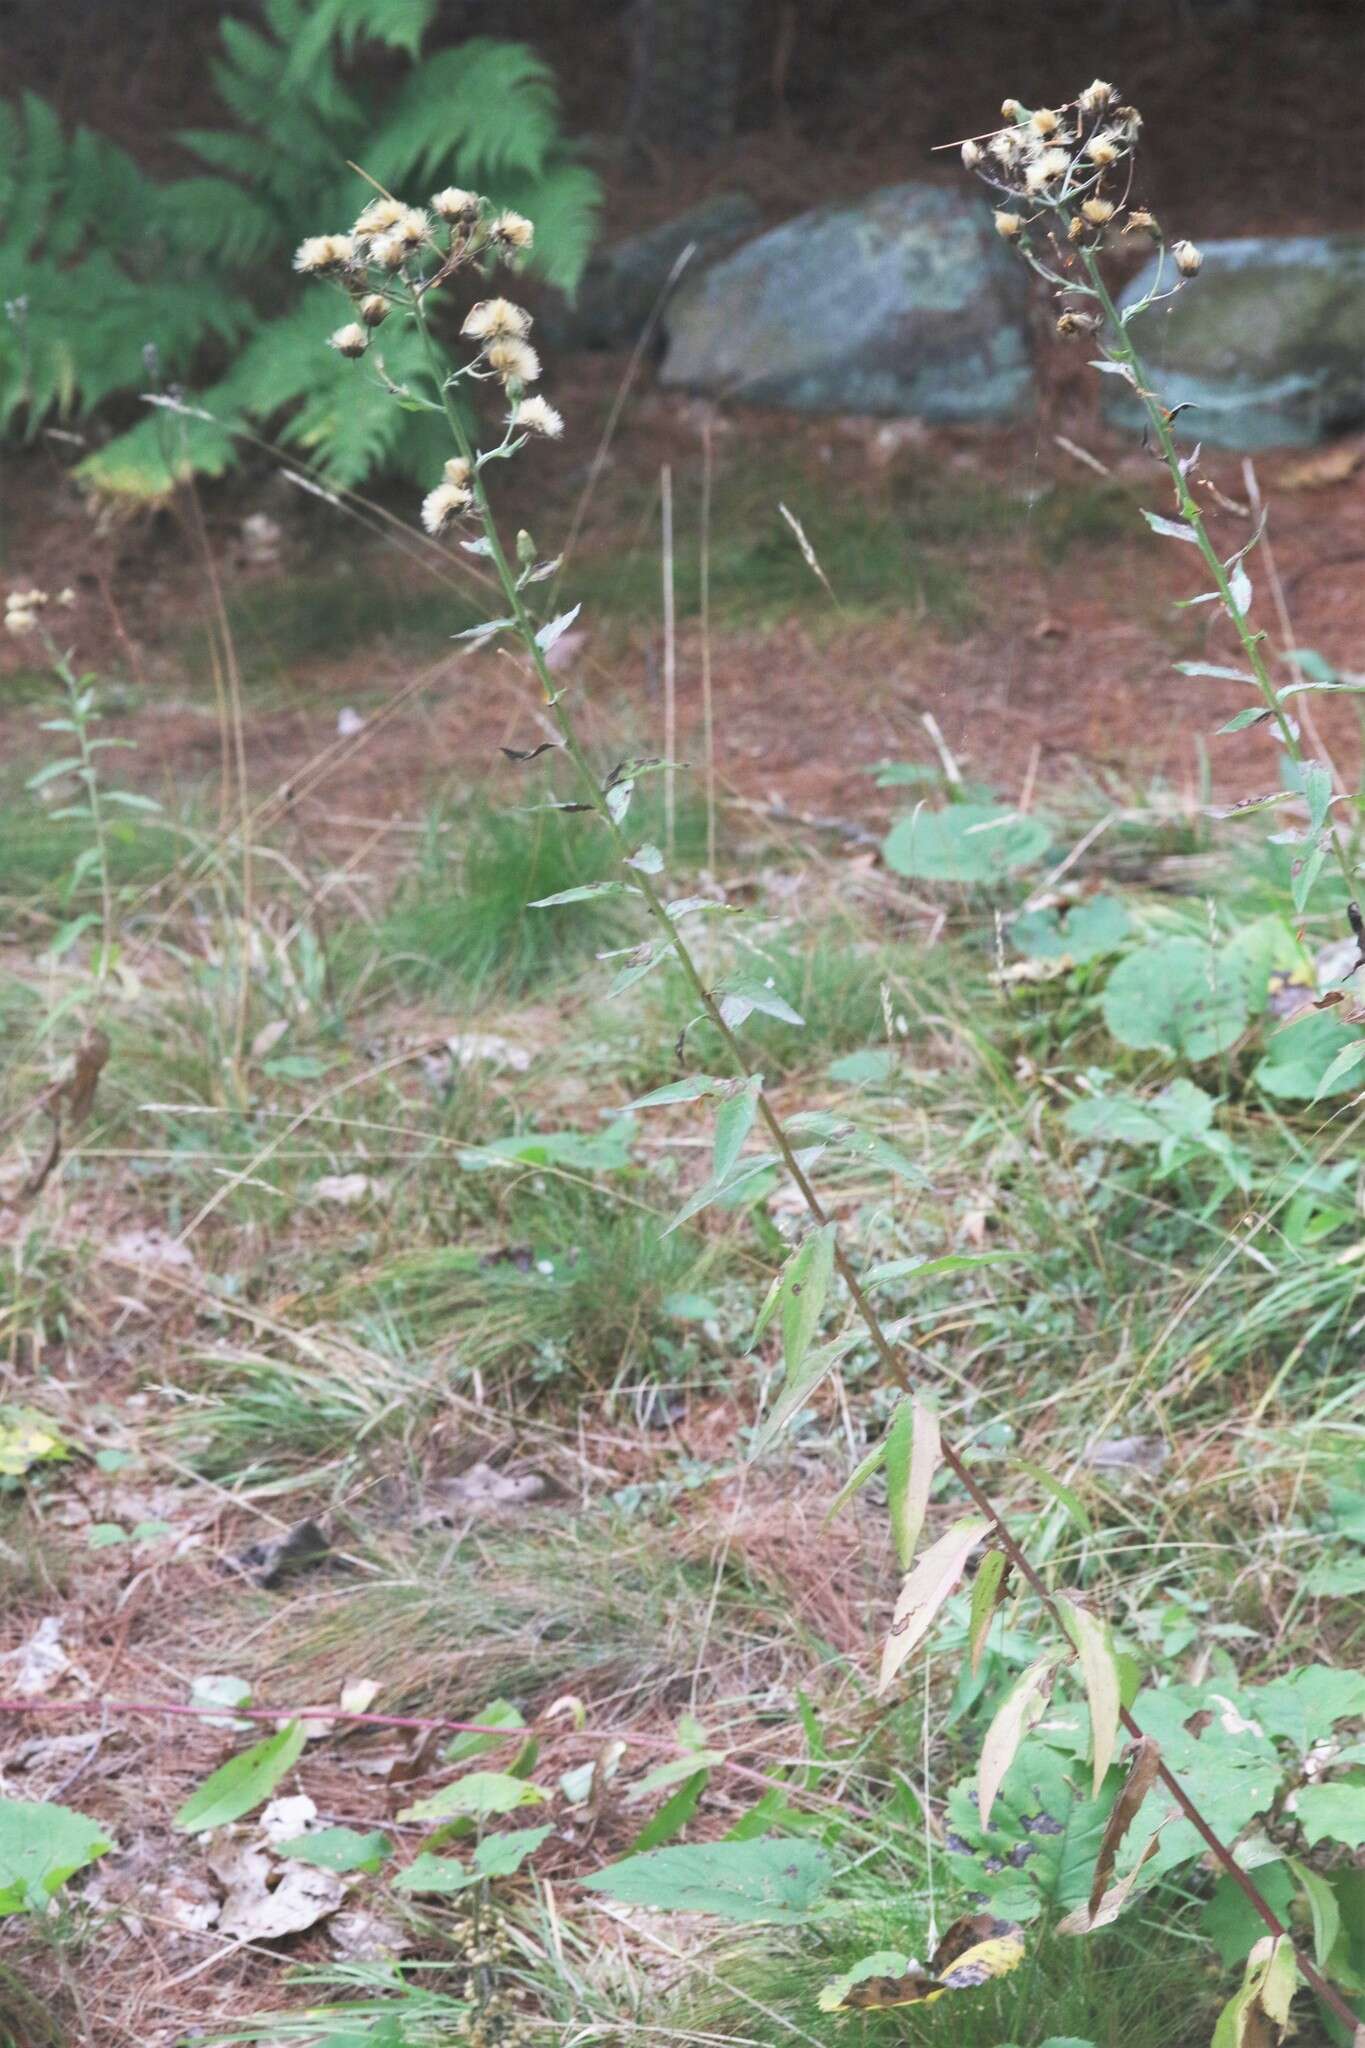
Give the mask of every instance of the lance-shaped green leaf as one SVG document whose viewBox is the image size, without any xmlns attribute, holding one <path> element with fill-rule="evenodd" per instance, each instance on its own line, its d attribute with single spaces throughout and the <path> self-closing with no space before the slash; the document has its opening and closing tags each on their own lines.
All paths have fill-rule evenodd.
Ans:
<svg viewBox="0 0 1365 2048">
<path fill-rule="evenodd" d="M 978 1765 L 978 1804 L 982 1828 L 988 1827 L 995 1799 L 1025 1734 L 1039 1720 L 1047 1704 L 1052 1676 L 1058 1661 L 1057 1651 L 1049 1650 L 1028 1666 L 1011 1687 L 987 1730 Z"/>
<path fill-rule="evenodd" d="M 899 1402 L 887 1440 L 888 1507 L 894 1542 L 902 1572 L 910 1569 L 926 1514 L 931 1488 L 941 1457 L 941 1433 L 937 1411 L 917 1393 Z"/>
<path fill-rule="evenodd" d="M 864 1329 L 859 1325 L 807 1355 L 799 1372 L 788 1376 L 772 1408 L 754 1432 L 750 1455 L 755 1458 L 765 1452 L 826 1376 L 864 1337 Z"/>
<path fill-rule="evenodd" d="M 1066 1629 L 1077 1650 L 1089 1706 L 1092 1732 L 1093 1796 L 1097 1796 L 1115 1751 L 1121 1706 L 1121 1678 L 1108 1626 L 1088 1609 L 1061 1594 L 1057 1601 Z"/>
<path fill-rule="evenodd" d="M 1181 540 L 1198 546 L 1199 536 L 1189 524 L 1174 521 L 1143 509 L 1141 515 L 1153 531 L 1164 536 Z"/>
<path fill-rule="evenodd" d="M 711 1178 L 687 1200 L 666 1226 L 662 1234 L 666 1236 L 716 1201 L 733 1198 L 768 1171 L 781 1157 L 773 1152 L 751 1155 L 725 1180 Z"/>
<path fill-rule="evenodd" d="M 730 1085 L 727 1081 L 705 1075 L 699 1074 L 688 1076 L 654 1090 L 632 1102 L 628 1107 L 632 1110 L 694 1101 L 720 1092 Z"/>
<path fill-rule="evenodd" d="M 204 1832 L 240 1818 L 265 1801 L 304 1750 L 305 1732 L 302 1723 L 293 1719 L 278 1731 L 225 1763 L 191 1794 L 173 1818 L 175 1827 L 187 1832 Z"/>
<path fill-rule="evenodd" d="M 928 1633 L 941 1608 L 961 1580 L 970 1552 L 987 1532 L 991 1524 L 980 1516 L 959 1520 L 927 1550 L 903 1582 L 883 1654 L 878 1690 L 883 1693 L 912 1651 Z"/>
<path fill-rule="evenodd" d="M 754 1074 L 719 1103 L 715 1119 L 713 1173 L 715 1182 L 723 1185 L 734 1167 L 756 1118 L 762 1077 Z"/>
<path fill-rule="evenodd" d="M 974 1576 L 972 1584 L 969 1624 L 969 1660 L 973 1676 L 979 1671 L 991 1625 L 1003 1594 L 1008 1562 L 1002 1550 L 991 1549 L 982 1560 Z"/>
<path fill-rule="evenodd" d="M 948 1254 L 936 1257 L 914 1257 L 887 1262 L 875 1266 L 865 1276 L 864 1285 L 870 1287 L 904 1279 L 912 1279 L 917 1282 L 964 1270 L 1018 1260 L 1021 1255 L 1011 1251 L 995 1251 L 976 1254 Z"/>
<path fill-rule="evenodd" d="M 826 1300 L 834 1266 L 835 1225 L 831 1223 L 809 1233 L 793 1251 L 774 1280 L 757 1318 L 750 1347 L 759 1341 L 775 1315 L 780 1315 L 785 1366 L 789 1380 L 803 1365 Z"/>
<path fill-rule="evenodd" d="M 1341 1911 L 1335 1892 L 1327 1879 L 1297 1859 L 1290 1858 L 1289 1865 L 1309 1905 L 1313 1930 L 1315 1960 L 1320 1968 L 1326 1968 L 1341 1932 Z"/>
<path fill-rule="evenodd" d="M 572 609 L 555 617 L 537 630 L 535 634 L 535 643 L 542 653 L 548 652 L 571 627 L 578 616 L 581 606 L 576 604 Z"/>
<path fill-rule="evenodd" d="M 616 893 L 638 893 L 620 881 L 604 880 L 593 883 L 578 885 L 543 898 L 530 901 L 527 908 L 549 907 L 585 901 Z"/>
<path fill-rule="evenodd" d="M 863 1457 L 833 1498 L 822 1520 L 826 1524 L 833 1520 L 885 1463 L 887 1452 L 887 1440 L 885 1434 Z"/>
</svg>

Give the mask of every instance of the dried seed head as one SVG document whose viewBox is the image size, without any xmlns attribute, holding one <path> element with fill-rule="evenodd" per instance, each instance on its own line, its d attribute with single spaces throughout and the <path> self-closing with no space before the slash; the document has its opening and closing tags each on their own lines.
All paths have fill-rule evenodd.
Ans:
<svg viewBox="0 0 1365 2048">
<path fill-rule="evenodd" d="M 479 194 L 461 188 L 447 187 L 433 195 L 430 203 L 433 211 L 445 222 L 452 223 L 474 217 L 479 212 L 482 202 Z"/>
<path fill-rule="evenodd" d="M 1190 277 L 1196 275 L 1202 267 L 1204 259 L 1202 251 L 1195 245 L 1187 240 L 1182 240 L 1172 245 L 1171 254 L 1178 270 L 1182 276 Z"/>
<path fill-rule="evenodd" d="M 1096 332 L 1101 323 L 1098 316 L 1077 310 L 1066 310 L 1057 318 L 1056 329 L 1059 336 L 1068 337 Z"/>
<path fill-rule="evenodd" d="M 510 424 L 514 427 L 543 435 L 549 438 L 559 438 L 563 430 L 562 416 L 544 397 L 537 394 L 520 399 L 511 411 Z"/>
<path fill-rule="evenodd" d="M 405 207 L 389 231 L 390 235 L 401 244 L 408 253 L 413 253 L 431 238 L 431 220 L 425 210 Z"/>
<path fill-rule="evenodd" d="M 320 235 L 306 238 L 299 246 L 293 258 L 293 270 L 304 275 L 323 275 L 334 274 L 350 263 L 354 254 L 354 242 L 350 235 Z"/>
<path fill-rule="evenodd" d="M 398 271 L 413 253 L 397 233 L 386 233 L 375 237 L 369 244 L 369 256 L 372 263 L 389 271 Z"/>
<path fill-rule="evenodd" d="M 1134 141 L 1142 125 L 1142 117 L 1136 108 L 1129 106 L 1120 106 L 1115 111 L 1113 119 L 1119 132 L 1127 141 Z"/>
<path fill-rule="evenodd" d="M 1160 231 L 1156 218 L 1147 209 L 1131 209 L 1121 231 L 1126 234 L 1132 232 L 1146 231 L 1154 237 L 1159 237 Z"/>
<path fill-rule="evenodd" d="M 1030 191 L 1040 191 L 1064 177 L 1070 167 L 1070 158 L 1064 149 L 1055 148 L 1046 150 L 1028 165 L 1025 175 L 1025 184 Z"/>
<path fill-rule="evenodd" d="M 993 216 L 994 224 L 998 234 L 1007 241 L 1017 238 L 1022 231 L 1024 223 L 1018 214 L 1005 210 L 995 210 Z"/>
<path fill-rule="evenodd" d="M 1011 130 L 998 133 L 992 137 L 988 145 L 989 152 L 1003 165 L 1008 168 L 1018 161 L 1021 151 L 1021 143 L 1018 134 Z"/>
<path fill-rule="evenodd" d="M 478 303 L 469 310 L 461 327 L 461 333 L 470 338 L 483 341 L 503 336 L 525 338 L 532 324 L 531 317 L 525 310 L 505 298 L 499 297 Z"/>
<path fill-rule="evenodd" d="M 1097 79 L 1078 96 L 1077 106 L 1082 113 L 1090 115 L 1102 112 L 1116 96 L 1115 88 L 1107 82 Z"/>
<path fill-rule="evenodd" d="M 421 522 L 427 533 L 435 537 L 444 532 L 456 518 L 470 509 L 473 503 L 472 493 L 467 487 L 445 482 L 424 496 L 421 507 Z"/>
<path fill-rule="evenodd" d="M 961 156 L 964 166 L 969 169 L 975 169 L 982 160 L 982 150 L 976 141 L 970 139 L 963 142 L 961 149 Z"/>
<path fill-rule="evenodd" d="M 354 359 L 363 356 L 369 345 L 369 335 L 365 326 L 353 321 L 335 330 L 328 339 L 328 346 L 344 357 Z"/>
<path fill-rule="evenodd" d="M 498 214 L 489 224 L 489 240 L 497 245 L 506 253 L 523 252 L 530 249 L 533 243 L 534 231 L 532 222 L 524 216 L 508 208 Z"/>
<path fill-rule="evenodd" d="M 7 605 L 4 622 L 6 630 L 16 637 L 21 637 L 36 630 L 38 623 L 37 613 L 24 606 Z"/>
<path fill-rule="evenodd" d="M 370 202 L 357 218 L 353 233 L 358 237 L 369 238 L 387 233 L 398 224 L 409 210 L 402 202 L 385 195 Z"/>
<path fill-rule="evenodd" d="M 378 327 L 388 316 L 390 309 L 388 300 L 380 293 L 367 294 L 360 300 L 357 309 L 361 319 L 368 328 Z"/>
<path fill-rule="evenodd" d="M 1007 121 L 1017 123 L 1024 117 L 1024 109 L 1021 103 L 1015 98 L 1007 98 L 1002 102 L 1001 111 L 1002 117 Z"/>
<path fill-rule="evenodd" d="M 486 359 L 490 369 L 498 376 L 505 386 L 515 382 L 522 385 L 534 382 L 539 378 L 541 366 L 535 350 L 523 340 L 514 336 L 503 336 L 492 341 L 486 351 Z"/>
<path fill-rule="evenodd" d="M 1055 134 L 1061 125 L 1058 113 L 1050 108 L 1041 108 L 1033 112 L 1030 117 L 1030 125 L 1034 134 L 1045 139 Z"/>
<path fill-rule="evenodd" d="M 1099 167 L 1104 168 L 1118 161 L 1123 147 L 1120 138 L 1111 131 L 1100 131 L 1090 138 L 1085 147 L 1085 155 Z"/>
<path fill-rule="evenodd" d="M 455 457 L 447 460 L 443 467 L 443 480 L 449 485 L 459 490 L 469 490 L 471 467 L 469 461 L 462 457 Z"/>
<path fill-rule="evenodd" d="M 1113 203 L 1101 197 L 1091 197 L 1082 202 L 1081 213 L 1086 221 L 1094 226 L 1102 226 L 1111 220 L 1115 212 Z"/>
</svg>

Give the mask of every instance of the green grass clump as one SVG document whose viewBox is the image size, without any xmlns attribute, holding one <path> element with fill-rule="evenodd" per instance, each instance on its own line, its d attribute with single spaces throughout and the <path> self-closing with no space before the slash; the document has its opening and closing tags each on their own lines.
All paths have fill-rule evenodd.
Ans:
<svg viewBox="0 0 1365 2048">
<path fill-rule="evenodd" d="M 362 562 L 343 571 L 332 568 L 263 578 L 240 589 L 229 605 L 229 624 L 246 674 L 256 678 L 277 676 L 309 661 L 338 660 L 378 641 L 432 646 L 488 617 L 490 602 L 475 590 L 450 588 L 435 581 L 419 581 L 389 558 L 387 568 Z"/>
<path fill-rule="evenodd" d="M 98 869 L 88 864 L 73 890 L 72 878 L 77 861 L 91 843 L 89 828 L 80 821 L 48 817 L 37 797 L 20 797 L 0 808 L 0 903 L 51 917 L 97 906 L 100 888 Z M 112 881 L 118 890 L 152 886 L 166 876 L 186 851 L 186 839 L 170 825 L 149 816 L 120 815 L 115 812 L 106 820 L 106 841 Z"/>
</svg>

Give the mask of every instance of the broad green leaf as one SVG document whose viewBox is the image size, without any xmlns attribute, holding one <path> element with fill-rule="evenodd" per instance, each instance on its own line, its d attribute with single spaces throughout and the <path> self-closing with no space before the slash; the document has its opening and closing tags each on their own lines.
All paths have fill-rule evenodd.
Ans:
<svg viewBox="0 0 1365 2048">
<path fill-rule="evenodd" d="M 1248 1010 L 1244 969 L 1217 950 L 1192 938 L 1173 937 L 1149 944 L 1128 955 L 1111 974 L 1103 992 L 1102 1008 L 1107 1029 L 1123 1044 L 1133 1048 L 1159 1050 L 1200 1063 L 1230 1048 L 1246 1027 Z"/>
<path fill-rule="evenodd" d="M 623 1902 L 656 1910 L 708 1912 L 738 1923 L 774 1921 L 797 1925 L 812 1917 L 835 1872 L 827 1851 L 811 1841 L 754 1839 L 665 1848 L 625 1859 L 581 1880 L 585 1888 Z"/>
<path fill-rule="evenodd" d="M 922 806 L 895 824 L 881 846 L 884 861 L 894 872 L 919 880 L 984 884 L 995 883 L 1014 870 L 1036 863 L 1046 853 L 1051 837 L 1048 827 L 1038 818 L 1000 805 L 961 803 L 934 811 Z"/>
<path fill-rule="evenodd" d="M 629 1855 L 635 1855 L 652 1850 L 673 1839 L 693 1816 L 710 1777 L 710 1769 L 702 1767 L 694 1771 L 641 1829 L 629 1846 Z"/>
<path fill-rule="evenodd" d="M 1266 1925 L 1235 1881 L 1224 1873 L 1218 1879 L 1198 1923 L 1201 1932 L 1212 1942 L 1223 1964 L 1228 1968 L 1241 1965 L 1254 1945 L 1266 1933 Z M 1255 1886 L 1263 1900 L 1286 1924 L 1296 1895 L 1296 1883 L 1288 1862 L 1277 1861 L 1257 1867 L 1252 1875 Z"/>
<path fill-rule="evenodd" d="M 713 1163 L 713 1178 L 719 1184 L 723 1184 L 734 1168 L 756 1118 L 762 1077 L 754 1074 L 721 1101 L 716 1109 Z"/>
<path fill-rule="evenodd" d="M 101 1825 L 80 1812 L 56 1804 L 0 1797 L 0 1917 L 28 1910 L 42 1913 L 55 1893 L 69 1877 L 114 1847 Z"/>
<path fill-rule="evenodd" d="M 1115 1751 L 1121 1704 L 1120 1676 L 1108 1625 L 1082 1605 L 1059 1594 L 1058 1604 L 1078 1652 L 1090 1710 L 1093 1764 L 1093 1794 L 1097 1797 Z"/>
<path fill-rule="evenodd" d="M 1322 1840 L 1334 1841 L 1352 1849 L 1365 1848 L 1365 1774 L 1355 1773 L 1352 1778 L 1307 1786 L 1296 1795 L 1296 1815 L 1309 1847 Z"/>
<path fill-rule="evenodd" d="M 461 1816 L 480 1817 L 511 1812 L 522 1806 L 545 1801 L 546 1794 L 535 1785 L 506 1773 L 479 1771 L 469 1773 L 401 1811 L 398 1817 L 404 1821 L 439 1821 Z"/>
<path fill-rule="evenodd" d="M 1336 1896 L 1328 1880 L 1297 1859 L 1290 1859 L 1290 1867 L 1309 1905 L 1313 1928 L 1315 1959 L 1320 1969 L 1326 1967 L 1341 1931 L 1341 1913 Z"/>
<path fill-rule="evenodd" d="M 759 1013 L 801 1028 L 806 1020 L 776 991 L 765 983 L 749 977 L 731 977 L 718 990 L 720 1015 L 730 1030 L 739 1029 L 753 1013 Z"/>
<path fill-rule="evenodd" d="M 888 1507 L 897 1556 L 903 1573 L 910 1570 L 927 1511 L 932 1484 L 941 1460 L 941 1432 L 937 1410 L 917 1392 L 899 1403 L 887 1444 Z"/>
<path fill-rule="evenodd" d="M 1062 918 L 1056 909 L 1027 912 L 1011 921 L 1008 938 L 1015 949 L 1026 957 L 1036 959 L 1069 959 L 1076 967 L 1119 950 L 1132 933 L 1132 921 L 1125 905 L 1118 897 L 1099 895 L 1072 906 Z"/>
<path fill-rule="evenodd" d="M 302 1722 L 293 1719 L 275 1733 L 225 1763 L 194 1792 L 174 1816 L 174 1826 L 188 1833 L 206 1832 L 240 1818 L 264 1802 L 302 1754 L 306 1738 Z"/>
<path fill-rule="evenodd" d="M 461 1763 L 502 1745 L 503 1738 L 494 1733 L 467 1730 L 456 1734 L 442 1752 L 443 1762 Z M 520 1710 L 511 1702 L 500 1698 L 487 1704 L 471 1717 L 486 1728 L 505 1728 L 509 1735 L 524 1729 L 526 1725 Z"/>
<path fill-rule="evenodd" d="M 1007 1563 L 1004 1551 L 991 1548 L 982 1560 L 973 1578 L 970 1603 L 968 1641 L 970 1667 L 973 1675 L 979 1671 L 991 1626 L 1003 1592 Z"/>
<path fill-rule="evenodd" d="M 992 1720 L 982 1745 L 978 1766 L 978 1809 L 982 1828 L 988 1828 L 997 1793 L 1017 1753 L 1023 1737 L 1041 1717 L 1047 1705 L 1050 1680 L 1058 1662 L 1056 1651 L 1048 1651 L 1029 1665 L 1011 1687 Z"/>
<path fill-rule="evenodd" d="M 526 1860 L 554 1832 L 553 1823 L 530 1828 L 508 1831 L 488 1836 L 477 1845 L 472 1862 L 481 1876 L 491 1878 L 515 1874 Z"/>
<path fill-rule="evenodd" d="M 1314 1093 L 1313 1100 L 1317 1100 L 1342 1088 L 1354 1078 L 1358 1069 L 1365 1060 L 1365 1039 L 1357 1039 L 1338 1050 L 1327 1067 Z"/>
<path fill-rule="evenodd" d="M 277 1844 L 276 1851 L 280 1856 L 338 1873 L 360 1870 L 370 1873 L 377 1872 L 385 1859 L 392 1853 L 392 1842 L 381 1830 L 375 1830 L 365 1834 L 344 1826 L 336 1826 L 310 1832 Z"/>
<path fill-rule="evenodd" d="M 1338 1021 L 1329 1011 L 1307 1012 L 1268 1034 L 1265 1053 L 1251 1074 L 1258 1087 L 1281 1100 L 1309 1103 L 1347 1088 L 1361 1057 L 1365 1057 L 1365 1039 Z"/>
<path fill-rule="evenodd" d="M 971 1551 L 992 1526 L 982 1516 L 960 1519 L 928 1549 L 903 1581 L 883 1654 L 878 1689 L 882 1694 L 917 1644 L 927 1635 L 941 1608 L 960 1581 Z"/>
</svg>

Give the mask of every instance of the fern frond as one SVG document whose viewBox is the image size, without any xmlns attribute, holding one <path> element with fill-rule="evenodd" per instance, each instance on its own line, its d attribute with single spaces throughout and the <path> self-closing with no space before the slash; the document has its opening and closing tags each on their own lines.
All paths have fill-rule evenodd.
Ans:
<svg viewBox="0 0 1365 2048">
<path fill-rule="evenodd" d="M 118 436 L 77 465 L 74 475 L 83 486 L 101 494 L 150 505 L 168 497 L 177 485 L 195 475 L 218 479 L 235 464 L 236 448 L 231 421 L 191 418 L 157 409 L 135 427 Z"/>
<path fill-rule="evenodd" d="M 428 185 L 448 175 L 467 185 L 484 188 L 502 175 L 538 176 L 559 135 L 557 96 L 546 65 L 528 46 L 477 38 L 430 58 L 412 73 L 386 105 L 384 122 L 365 150 L 365 168 L 392 190 L 413 179 Z"/>
<path fill-rule="evenodd" d="M 347 61 L 353 58 L 357 44 L 368 40 L 401 50 L 415 60 L 435 10 L 436 0 L 318 0 L 289 39 L 290 51 L 286 78 L 293 83 L 306 82 L 317 65 L 328 58 L 334 41 Z"/>
<path fill-rule="evenodd" d="M 288 222 L 282 222 L 278 211 L 230 180 L 205 176 L 176 180 L 159 189 L 155 211 L 156 224 L 168 247 L 189 260 L 247 267 L 281 248 L 289 241 Z"/>
<path fill-rule="evenodd" d="M 489 196 L 500 206 L 508 206 L 534 219 L 535 239 L 530 269 L 547 283 L 572 296 L 582 276 L 596 236 L 602 197 L 600 183 L 592 172 L 580 164 L 564 163 L 548 168 L 540 178 L 496 183 Z"/>
</svg>

